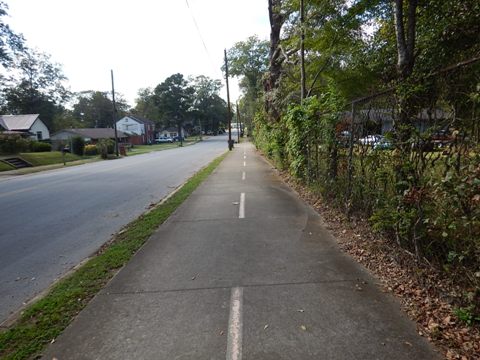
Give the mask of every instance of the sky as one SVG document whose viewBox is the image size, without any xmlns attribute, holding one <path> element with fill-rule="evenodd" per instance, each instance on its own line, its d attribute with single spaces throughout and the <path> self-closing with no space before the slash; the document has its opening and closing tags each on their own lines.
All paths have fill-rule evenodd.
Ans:
<svg viewBox="0 0 480 360">
<path fill-rule="evenodd" d="M 187 0 L 72 0 L 7 0 L 9 17 L 6 21 L 16 33 L 23 33 L 29 47 L 36 48 L 51 55 L 52 61 L 61 63 L 71 91 L 95 90 L 106 91 L 111 89 L 110 70 L 114 70 L 115 90 L 123 95 L 132 107 L 139 88 L 154 87 L 174 73 L 181 73 L 185 76 L 205 75 L 215 79 L 222 79 L 223 50 L 253 35 L 257 35 L 262 39 L 267 39 L 269 34 L 268 9 L 267 0 Z M 231 102 L 235 101 L 239 94 L 238 84 L 233 78 L 230 84 Z M 195 25 L 194 18 L 204 41 L 204 46 Z M 226 92 L 224 86 L 221 95 L 226 100 Z"/>
</svg>

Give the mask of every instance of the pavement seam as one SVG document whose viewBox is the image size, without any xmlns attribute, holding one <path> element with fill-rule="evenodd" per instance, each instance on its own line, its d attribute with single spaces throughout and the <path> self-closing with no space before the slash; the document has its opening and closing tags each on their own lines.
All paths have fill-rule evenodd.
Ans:
<svg viewBox="0 0 480 360">
<path fill-rule="evenodd" d="M 229 290 L 233 287 L 254 288 L 284 286 L 307 285 L 321 285 L 325 284 L 346 283 L 350 283 L 366 281 L 365 279 L 357 278 L 353 279 L 331 280 L 316 281 L 311 282 L 289 282 L 283 283 L 261 284 L 243 284 L 236 286 L 222 286 L 204 287 L 192 288 L 176 289 L 154 290 L 127 291 L 113 292 L 104 292 L 97 294 L 102 296 L 111 295 L 126 295 L 155 294 L 168 293 L 187 292 L 209 290 Z"/>
<path fill-rule="evenodd" d="M 210 219 L 204 218 L 206 219 L 184 220 L 172 220 L 171 223 L 186 223 L 205 222 L 213 222 L 218 221 L 222 222 L 231 220 L 234 221 L 238 221 L 238 218 L 233 218 L 230 217 L 226 218 L 220 218 Z M 261 219 L 264 220 L 278 220 L 293 219 L 296 217 L 288 216 L 271 216 Z M 256 220 L 253 218 L 251 218 L 245 217 L 251 220 Z"/>
</svg>

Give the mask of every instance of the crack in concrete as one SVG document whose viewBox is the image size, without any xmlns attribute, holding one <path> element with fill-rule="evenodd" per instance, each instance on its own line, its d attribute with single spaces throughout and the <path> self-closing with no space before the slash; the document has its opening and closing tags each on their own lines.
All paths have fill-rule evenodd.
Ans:
<svg viewBox="0 0 480 360">
<path fill-rule="evenodd" d="M 151 290 L 128 291 L 112 292 L 104 292 L 97 294 L 102 296 L 111 295 L 131 295 L 154 294 L 186 292 L 209 290 L 229 290 L 233 287 L 252 288 L 286 286 L 311 285 L 321 285 L 325 284 L 367 282 L 367 279 L 356 278 L 354 279 L 330 280 L 316 281 L 294 282 L 277 283 L 255 284 L 238 284 L 226 286 L 216 286 L 208 287 L 188 288 L 177 289 Z"/>
</svg>

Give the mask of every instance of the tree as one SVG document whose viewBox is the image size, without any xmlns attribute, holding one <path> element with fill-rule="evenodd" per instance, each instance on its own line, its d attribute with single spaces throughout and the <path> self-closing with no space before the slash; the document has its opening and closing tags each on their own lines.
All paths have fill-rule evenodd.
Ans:
<svg viewBox="0 0 480 360">
<path fill-rule="evenodd" d="M 53 123 L 53 118 L 59 113 L 63 111 L 63 105 L 70 96 L 70 93 L 64 83 L 66 79 L 59 64 L 51 62 L 49 55 L 30 49 L 24 51 L 15 61 L 14 65 L 17 70 L 10 80 L 7 88 L 3 89 L 4 104 L 3 111 L 15 114 L 26 113 L 39 113 L 42 119 L 48 127 L 52 127 Z"/>
<path fill-rule="evenodd" d="M 143 88 L 138 91 L 136 101 L 136 105 L 132 111 L 133 113 L 143 117 L 151 120 L 157 123 L 160 123 L 161 117 L 159 110 L 155 102 L 155 96 L 154 92 L 152 88 Z"/>
<path fill-rule="evenodd" d="M 252 98 L 256 98 L 259 94 L 261 92 L 262 86 L 261 80 L 268 68 L 268 42 L 261 40 L 256 36 L 251 36 L 245 41 L 236 42 L 233 47 L 228 50 L 229 72 L 232 76 L 241 76 L 240 86 L 244 94 L 246 94 Z"/>
<path fill-rule="evenodd" d="M 182 74 L 178 73 L 170 76 L 163 82 L 154 89 L 155 101 L 156 106 L 159 108 L 163 124 L 166 126 L 173 124 L 177 125 L 179 137 L 181 135 L 181 131 L 184 121 L 189 118 L 189 111 L 193 104 L 193 100 L 194 90 L 184 78 Z"/>
<path fill-rule="evenodd" d="M 109 97 L 109 92 L 95 91 L 89 90 L 76 94 L 77 99 L 73 106 L 73 117 L 85 125 L 83 127 L 95 127 L 102 128 L 113 127 L 113 105 L 112 101 Z M 119 117 L 123 116 L 126 112 L 128 108 L 128 104 L 122 99 L 122 96 L 117 94 L 116 97 L 116 107 Z"/>
<path fill-rule="evenodd" d="M 265 109 L 267 113 L 273 121 L 278 121 L 280 117 L 280 113 L 278 107 L 275 103 L 276 91 L 279 87 L 280 83 L 282 68 L 282 64 L 285 59 L 285 56 L 282 57 L 282 49 L 280 45 L 280 36 L 282 27 L 289 14 L 282 10 L 282 0 L 268 0 L 268 6 L 270 25 L 270 38 L 269 61 L 269 70 L 264 82 L 265 100 Z"/>
<path fill-rule="evenodd" d="M 14 63 L 14 57 L 20 53 L 24 51 L 24 44 L 25 40 L 22 35 L 15 33 L 8 25 L 3 22 L 3 17 L 8 15 L 7 11 L 9 6 L 2 1 L 0 1 L 0 64 L 6 69 L 12 67 Z"/>
<path fill-rule="evenodd" d="M 417 21 L 416 16 L 418 1 L 416 0 L 409 0 L 407 5 L 405 0 L 395 0 L 393 4 L 394 10 L 394 18 L 397 49 L 397 69 L 400 80 L 405 80 L 412 74 L 415 60 L 415 54 L 416 22 Z M 407 7 L 407 14 L 405 14 L 405 7 Z"/>
<path fill-rule="evenodd" d="M 226 108 L 226 104 L 224 100 L 220 98 L 219 93 L 221 86 L 221 81 L 211 79 L 202 75 L 195 78 L 191 81 L 195 92 L 194 97 L 192 110 L 193 110 L 195 117 L 199 119 L 203 131 L 211 130 L 214 132 L 218 132 L 219 125 L 227 118 Z"/>
<path fill-rule="evenodd" d="M 229 73 L 240 78 L 239 84 L 242 92 L 244 117 L 251 119 L 260 107 L 260 101 L 263 90 L 262 80 L 268 69 L 268 63 L 269 45 L 268 41 L 261 40 L 256 36 L 251 36 L 246 40 L 235 43 L 233 47 L 229 49 L 227 54 L 229 65 Z"/>
<path fill-rule="evenodd" d="M 51 133 L 64 129 L 73 128 L 80 128 L 85 127 L 84 122 L 80 119 L 75 117 L 72 110 L 68 109 L 63 109 L 62 113 L 57 113 L 53 119 L 53 126 L 49 129 Z"/>
</svg>

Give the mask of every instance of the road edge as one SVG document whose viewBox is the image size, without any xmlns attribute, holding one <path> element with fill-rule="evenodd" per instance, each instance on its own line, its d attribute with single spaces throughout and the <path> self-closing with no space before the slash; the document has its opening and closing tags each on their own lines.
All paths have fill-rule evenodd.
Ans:
<svg viewBox="0 0 480 360">
<path fill-rule="evenodd" d="M 155 231 L 161 226 L 190 195 L 217 167 L 230 152 L 225 152 L 198 171 L 164 198 L 141 215 L 121 229 L 115 234 L 91 256 L 83 261 L 66 274 L 60 278 L 46 290 L 29 302 L 21 311 L 16 313 L 17 317 L 12 322 L 11 317 L 3 322 L 0 329 L 0 357 L 7 359 L 26 359 L 38 354 L 50 343 L 54 341 L 79 313 L 94 297 L 144 245 Z"/>
</svg>

